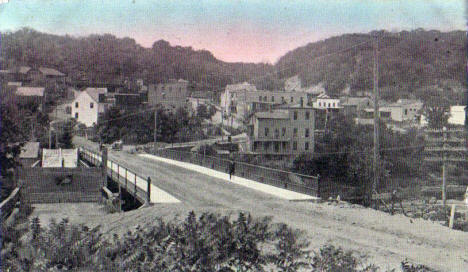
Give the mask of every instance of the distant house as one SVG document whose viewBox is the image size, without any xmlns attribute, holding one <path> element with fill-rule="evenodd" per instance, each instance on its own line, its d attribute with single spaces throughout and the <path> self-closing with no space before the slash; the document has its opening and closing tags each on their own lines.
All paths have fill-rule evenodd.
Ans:
<svg viewBox="0 0 468 272">
<path fill-rule="evenodd" d="M 142 105 L 144 98 L 144 94 L 142 93 L 115 93 L 114 96 L 115 102 L 115 106 L 116 106 L 122 109 L 134 109 L 139 107 Z"/>
<path fill-rule="evenodd" d="M 188 99 L 189 101 L 189 103 L 195 112 L 198 107 L 198 106 L 202 104 L 207 105 L 212 102 L 212 96 L 210 92 L 196 91 L 197 92 L 192 92 L 192 93 Z"/>
<path fill-rule="evenodd" d="M 71 117 L 76 119 L 79 122 L 84 124 L 88 127 L 92 126 L 98 122 L 99 114 L 103 113 L 110 105 L 106 97 L 107 92 L 107 88 L 87 88 L 78 94 L 76 98 L 72 101 L 71 105 Z"/>
<path fill-rule="evenodd" d="M 227 85 L 225 91 L 221 96 L 221 107 L 226 115 L 234 115 L 239 121 L 248 118 L 251 113 L 265 111 L 276 107 L 280 105 L 299 103 L 301 102 L 306 103 L 309 101 L 312 94 L 304 92 L 294 91 L 277 91 L 257 90 L 255 86 L 248 83 L 241 83 L 243 84 Z"/>
<path fill-rule="evenodd" d="M 40 81 L 48 81 L 52 80 L 57 81 L 64 81 L 66 75 L 63 73 L 55 69 L 46 67 L 32 68 L 28 66 L 21 66 L 10 70 L 10 74 L 12 74 L 15 80 L 23 82 Z"/>
<path fill-rule="evenodd" d="M 74 168 L 78 167 L 78 149 L 43 149 L 42 156 L 42 168 L 58 168 L 62 167 L 69 168 Z"/>
<path fill-rule="evenodd" d="M 20 156 L 19 154 L 20 163 L 21 163 L 23 167 L 30 167 L 39 160 L 40 160 L 39 154 L 40 148 L 40 143 L 38 142 L 28 142 L 24 144 L 24 145 L 21 149 Z"/>
<path fill-rule="evenodd" d="M 392 103 L 386 106 L 382 107 L 382 109 L 391 112 L 391 120 L 395 122 L 411 122 L 418 121 L 421 114 L 421 110 L 423 106 L 423 104 L 421 101 L 412 99 L 399 99 L 396 103 Z"/>
<path fill-rule="evenodd" d="M 323 93 L 314 98 L 313 105 L 314 109 L 324 109 L 332 111 L 337 111 L 343 108 L 341 107 L 340 103 L 340 99 L 331 97 L 324 93 Z"/>
<path fill-rule="evenodd" d="M 356 115 L 360 112 L 366 108 L 373 107 L 373 102 L 371 98 L 367 97 L 353 97 L 348 96 L 344 97 L 340 97 L 340 103 L 342 108 L 345 115 Z"/>
<path fill-rule="evenodd" d="M 7 86 L 20 87 L 22 86 L 22 82 L 9 82 L 8 81 Z"/>
<path fill-rule="evenodd" d="M 168 83 L 154 84 L 149 85 L 148 90 L 148 105 L 153 106 L 160 104 L 164 106 L 169 109 L 174 110 L 178 108 L 187 106 L 188 98 L 193 88 L 189 82 L 185 80 L 180 79 L 178 80 L 172 80 Z"/>
<path fill-rule="evenodd" d="M 305 103 L 291 104 L 281 106 L 277 109 L 264 112 L 258 112 L 253 115 L 252 122 L 249 133 L 248 148 L 252 153 L 256 154 L 280 156 L 293 156 L 304 152 L 313 153 L 314 149 L 315 121 L 315 112 L 313 108 L 304 104 Z"/>
<path fill-rule="evenodd" d="M 466 114 L 466 110 L 465 112 L 467 106 L 461 105 L 457 105 L 455 106 L 451 106 L 450 109 L 450 116 L 448 120 L 448 123 L 454 125 L 465 125 Z"/>
<path fill-rule="evenodd" d="M 355 119 L 356 124 L 361 125 L 374 125 L 374 108 L 365 108 L 359 112 L 357 117 Z M 379 119 L 383 121 L 391 121 L 391 110 L 387 108 L 383 107 L 379 109 Z"/>
<path fill-rule="evenodd" d="M 459 126 L 463 126 L 465 125 L 466 115 L 466 111 L 465 113 L 466 106 L 462 105 L 456 105 L 450 107 L 450 115 L 448 121 L 449 125 Z M 426 117 L 423 115 L 421 115 L 421 119 L 420 122 L 421 126 L 427 126 L 428 123 Z"/>
<path fill-rule="evenodd" d="M 15 95 L 17 103 L 24 105 L 25 104 L 30 103 L 34 103 L 38 105 L 40 109 L 43 109 L 45 100 L 44 95 L 45 97 L 45 88 L 43 87 L 18 87 L 16 90 Z"/>
</svg>

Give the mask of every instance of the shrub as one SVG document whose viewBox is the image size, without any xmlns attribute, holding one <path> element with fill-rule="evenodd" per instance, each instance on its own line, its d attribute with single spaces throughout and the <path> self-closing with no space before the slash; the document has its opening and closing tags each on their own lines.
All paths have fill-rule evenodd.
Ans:
<svg viewBox="0 0 468 272">
<path fill-rule="evenodd" d="M 315 271 L 328 272 L 363 272 L 378 271 L 378 267 L 372 264 L 366 264 L 367 256 L 354 256 L 352 251 L 345 251 L 341 248 L 337 248 L 332 245 L 324 245 L 320 250 L 312 259 L 311 265 Z"/>
</svg>

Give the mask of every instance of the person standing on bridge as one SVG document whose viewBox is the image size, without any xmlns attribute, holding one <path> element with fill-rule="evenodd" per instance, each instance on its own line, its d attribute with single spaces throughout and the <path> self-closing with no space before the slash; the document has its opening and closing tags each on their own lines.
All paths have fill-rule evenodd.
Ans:
<svg viewBox="0 0 468 272">
<path fill-rule="evenodd" d="M 232 175 L 234 175 L 235 171 L 235 164 L 234 160 L 231 159 L 230 161 L 229 168 L 229 178 L 231 181 Z"/>
</svg>

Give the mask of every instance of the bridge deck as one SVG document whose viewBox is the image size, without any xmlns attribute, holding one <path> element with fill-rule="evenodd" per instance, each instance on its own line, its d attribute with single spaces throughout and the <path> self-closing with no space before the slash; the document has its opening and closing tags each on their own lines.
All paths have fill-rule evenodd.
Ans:
<svg viewBox="0 0 468 272">
<path fill-rule="evenodd" d="M 147 194 L 147 179 L 137 175 L 133 172 L 126 168 L 121 166 L 112 160 L 107 160 L 107 173 L 109 178 L 118 183 L 130 193 L 133 193 L 136 198 L 143 203 L 146 202 Z M 152 184 L 150 184 L 150 203 L 178 203 L 181 201 L 176 198 Z M 95 153 L 85 149 L 81 149 L 80 152 L 85 155 L 86 160 L 92 164 L 97 165 L 101 163 L 101 156 Z"/>
</svg>

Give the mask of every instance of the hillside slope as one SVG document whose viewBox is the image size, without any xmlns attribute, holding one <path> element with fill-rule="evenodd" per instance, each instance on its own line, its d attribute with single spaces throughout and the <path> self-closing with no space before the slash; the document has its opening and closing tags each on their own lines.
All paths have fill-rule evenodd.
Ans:
<svg viewBox="0 0 468 272">
<path fill-rule="evenodd" d="M 461 92 L 465 83 L 465 54 L 466 34 L 462 31 L 445 32 L 418 30 L 393 33 L 383 31 L 366 34 L 347 34 L 308 44 L 288 52 L 276 64 L 234 63 L 224 62 L 215 58 L 208 50 L 195 50 L 190 47 L 172 46 L 166 41 L 160 40 L 155 42 L 151 48 L 144 48 L 129 38 L 118 38 L 110 34 L 81 37 L 61 36 L 42 33 L 29 29 L 22 29 L 15 32 L 2 33 L 2 41 L 1 56 L 3 60 L 2 69 L 9 68 L 19 65 L 40 65 L 54 67 L 68 74 L 73 78 L 79 78 L 83 75 L 91 81 L 98 82 L 120 81 L 125 78 L 142 78 L 149 82 L 163 82 L 171 78 L 182 78 L 195 82 L 203 90 L 223 90 L 226 84 L 248 81 L 255 84 L 260 89 L 281 89 L 285 80 L 291 76 L 300 75 L 304 87 L 322 83 L 328 93 L 337 94 L 348 86 L 352 92 L 372 89 L 373 50 L 372 35 L 379 36 L 379 47 L 380 85 L 385 99 L 387 95 L 392 99 L 414 95 L 428 87 L 452 92 L 456 94 Z"/>
<path fill-rule="evenodd" d="M 275 68 L 279 71 L 279 78 L 285 78 L 299 74 L 305 86 L 315 85 L 322 82 L 326 90 L 331 93 L 337 93 L 349 86 L 352 91 L 372 89 L 373 79 L 373 56 L 374 52 L 372 35 L 378 36 L 379 60 L 379 86 L 385 89 L 392 89 L 401 95 L 414 94 L 417 89 L 434 85 L 448 89 L 462 89 L 466 79 L 465 65 L 466 47 L 466 33 L 462 31 L 446 32 L 417 30 L 394 33 L 381 31 L 368 34 L 350 34 L 334 37 L 298 48 L 289 52 L 279 60 Z"/>
</svg>

